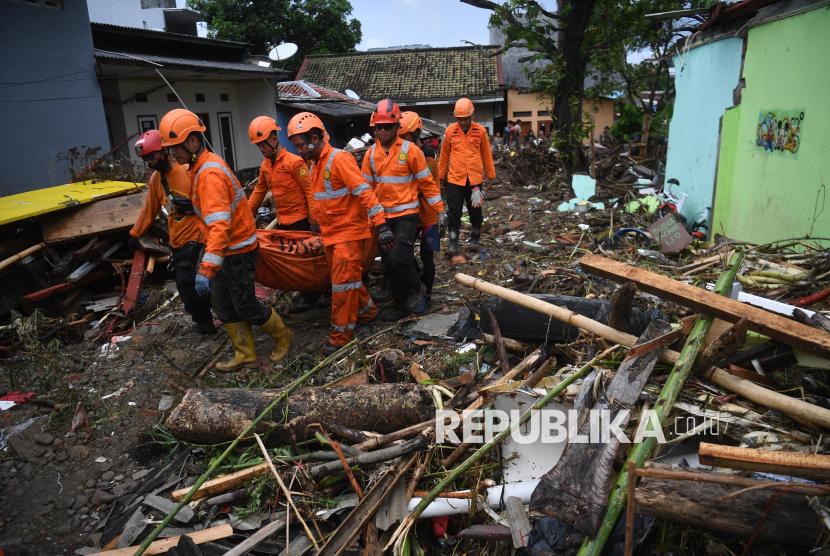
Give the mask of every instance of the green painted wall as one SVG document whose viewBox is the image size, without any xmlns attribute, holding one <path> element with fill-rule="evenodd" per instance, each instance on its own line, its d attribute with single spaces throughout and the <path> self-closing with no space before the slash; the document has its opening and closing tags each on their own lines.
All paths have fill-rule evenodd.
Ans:
<svg viewBox="0 0 830 556">
<path fill-rule="evenodd" d="M 830 64 L 827 59 L 830 48 L 830 8 L 825 7 L 751 28 L 749 32 L 743 74 L 746 85 L 739 108 L 727 110 L 723 118 L 711 233 L 725 233 L 730 238 L 760 243 L 808 235 L 812 231 L 812 237 L 830 238 L 830 198 L 825 203 L 826 191 L 822 184 L 830 185 Z M 765 150 L 757 145 L 760 114 L 772 110 L 803 111 L 804 115 L 797 152 Z"/>
</svg>

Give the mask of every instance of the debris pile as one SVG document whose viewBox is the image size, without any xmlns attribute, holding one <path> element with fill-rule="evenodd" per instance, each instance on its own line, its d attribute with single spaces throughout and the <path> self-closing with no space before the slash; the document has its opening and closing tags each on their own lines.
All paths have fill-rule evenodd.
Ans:
<svg viewBox="0 0 830 556">
<path fill-rule="evenodd" d="M 355 340 L 329 358 L 318 355 L 328 333 L 330 305 L 324 298 L 308 313 L 288 314 L 294 291 L 262 285 L 257 297 L 283 314 L 295 337 L 289 357 L 271 365 L 267 337 L 257 336 L 258 368 L 223 375 L 213 367 L 229 348 L 227 335 L 180 334 L 189 322 L 166 274 L 164 228 L 134 256 L 124 249 L 131 211 L 143 193 L 104 199 L 17 225 L 2 247 L 10 260 L 1 271 L 6 300 L 0 368 L 0 487 L 9 510 L 0 517 L 0 544 L 5 552 L 212 555 L 276 554 L 507 554 L 518 548 L 533 554 L 666 553 L 737 553 L 821 554 L 828 539 L 830 392 L 825 372 L 830 366 L 830 253 L 818 241 L 801 238 L 757 246 L 716 235 L 705 243 L 677 215 L 676 201 L 646 172 L 615 154 L 596 160 L 598 182 L 583 174 L 568 184 L 560 171 L 533 169 L 532 156 L 549 169 L 556 155 L 540 145 L 503 155 L 495 186 L 486 192 L 483 248 L 452 258 L 438 257 L 432 307 L 426 313 L 395 323 L 373 323 L 357 329 Z M 382 284 L 380 265 L 366 261 L 372 287 Z M 630 168 L 648 182 L 625 185 Z"/>
</svg>

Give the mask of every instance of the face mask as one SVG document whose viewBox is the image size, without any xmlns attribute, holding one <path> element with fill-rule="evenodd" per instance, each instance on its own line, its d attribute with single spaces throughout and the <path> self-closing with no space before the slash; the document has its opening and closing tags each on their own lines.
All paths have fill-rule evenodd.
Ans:
<svg viewBox="0 0 830 556">
<path fill-rule="evenodd" d="M 167 156 L 163 156 L 156 161 L 156 162 L 152 164 L 147 165 L 154 170 L 159 171 L 163 171 L 167 169 L 168 163 Z"/>
</svg>

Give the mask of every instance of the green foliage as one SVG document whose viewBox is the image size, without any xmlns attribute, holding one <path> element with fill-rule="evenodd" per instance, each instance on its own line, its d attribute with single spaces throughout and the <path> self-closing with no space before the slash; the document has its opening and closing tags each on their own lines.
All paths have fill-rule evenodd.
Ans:
<svg viewBox="0 0 830 556">
<path fill-rule="evenodd" d="M 209 35 L 213 38 L 251 43 L 250 54 L 265 55 L 280 42 L 290 42 L 299 45 L 298 53 L 286 62 L 286 70 L 297 71 L 306 55 L 349 52 L 354 51 L 362 36 L 360 21 L 347 18 L 352 12 L 352 6 L 348 0 L 187 0 L 187 5 L 201 14 L 207 23 Z"/>
</svg>

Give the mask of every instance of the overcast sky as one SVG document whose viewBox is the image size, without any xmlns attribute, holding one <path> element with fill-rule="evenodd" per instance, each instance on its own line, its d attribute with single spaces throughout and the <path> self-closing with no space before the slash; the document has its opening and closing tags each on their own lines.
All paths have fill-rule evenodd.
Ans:
<svg viewBox="0 0 830 556">
<path fill-rule="evenodd" d="M 362 25 L 362 42 L 356 46 L 358 50 L 366 50 L 370 48 L 394 46 L 409 44 L 424 43 L 434 47 L 468 46 L 461 40 L 466 40 L 479 44 L 489 44 L 487 26 L 491 12 L 462 3 L 458 0 L 350 0 L 353 7 L 352 17 L 359 20 Z"/>
</svg>

